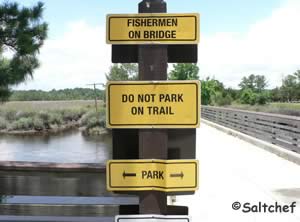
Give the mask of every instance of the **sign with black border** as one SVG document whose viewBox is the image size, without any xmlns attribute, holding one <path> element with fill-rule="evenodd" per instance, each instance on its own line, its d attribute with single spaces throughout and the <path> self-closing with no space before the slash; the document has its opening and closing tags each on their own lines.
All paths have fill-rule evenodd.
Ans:
<svg viewBox="0 0 300 222">
<path fill-rule="evenodd" d="M 107 189 L 110 191 L 137 191 L 154 190 L 166 192 L 177 192 L 194 191 L 198 189 L 198 160 L 144 160 L 108 160 L 106 169 L 107 181 Z"/>
<path fill-rule="evenodd" d="M 199 14 L 197 13 L 174 14 L 166 13 L 141 13 L 139 14 L 111 14 L 107 15 L 107 37 L 106 42 L 109 44 L 115 44 L 119 45 L 124 44 L 128 45 L 129 44 L 199 44 Z"/>
<path fill-rule="evenodd" d="M 114 81 L 108 82 L 106 89 L 107 106 L 106 115 L 106 127 L 109 128 L 197 128 L 200 124 L 200 116 L 201 112 L 200 105 L 201 104 L 200 97 L 200 81 L 196 80 L 191 80 L 189 81 Z"/>
</svg>

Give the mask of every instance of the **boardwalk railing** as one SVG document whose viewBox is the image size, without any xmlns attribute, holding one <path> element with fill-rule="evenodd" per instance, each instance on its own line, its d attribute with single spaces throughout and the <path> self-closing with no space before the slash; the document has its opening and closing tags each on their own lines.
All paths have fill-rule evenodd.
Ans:
<svg viewBox="0 0 300 222">
<path fill-rule="evenodd" d="M 4 215 L 12 216 L 20 216 L 25 218 L 27 216 L 34 216 L 75 217 L 70 221 L 78 221 L 76 217 L 112 217 L 120 213 L 120 204 L 138 204 L 138 200 L 135 196 L 130 197 L 127 195 L 114 194 L 106 191 L 106 187 L 105 166 L 98 164 L 64 164 L 42 163 L 20 162 L 0 162 L 0 196 L 13 196 L 17 195 L 34 196 L 59 197 L 64 200 L 69 199 L 71 203 L 55 204 L 48 204 L 47 201 L 36 203 L 4 203 L 0 204 L 0 218 Z M 104 199 L 120 199 L 111 203 L 101 202 L 98 197 L 106 197 Z M 77 202 L 73 200 L 81 196 L 85 201 L 78 200 Z M 128 200 L 123 203 L 122 198 Z M 83 222 L 88 220 L 82 218 Z M 89 202 L 88 204 L 83 202 Z"/>
<path fill-rule="evenodd" d="M 63 163 L 59 164 L 53 163 L 29 162 L 0 162 L 0 221 L 29 221 L 58 222 L 62 221 L 83 222 L 114 222 L 114 215 L 125 214 L 139 214 L 139 200 L 137 194 L 133 192 L 126 194 L 108 192 L 106 188 L 106 166 L 99 164 L 75 164 Z M 184 206 L 167 205 L 167 215 L 188 215 L 188 208 Z M 15 196 L 7 199 L 9 200 L 1 204 L 1 196 Z"/>
<path fill-rule="evenodd" d="M 202 106 L 201 110 L 201 114 L 202 118 L 235 130 L 254 137 L 277 145 L 298 153 L 300 153 L 300 118 L 298 117 L 289 116 L 256 112 L 247 111 L 225 108 L 214 107 L 208 106 Z"/>
</svg>

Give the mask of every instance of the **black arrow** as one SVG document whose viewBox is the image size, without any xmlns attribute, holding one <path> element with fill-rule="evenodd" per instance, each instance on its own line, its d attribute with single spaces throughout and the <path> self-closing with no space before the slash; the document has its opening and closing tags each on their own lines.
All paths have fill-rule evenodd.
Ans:
<svg viewBox="0 0 300 222">
<path fill-rule="evenodd" d="M 123 175 L 124 180 L 126 177 L 136 177 L 136 173 L 126 173 L 124 170 Z"/>
<path fill-rule="evenodd" d="M 182 180 L 184 176 L 183 172 L 180 173 L 178 173 L 170 174 L 170 177 L 181 177 Z"/>
</svg>

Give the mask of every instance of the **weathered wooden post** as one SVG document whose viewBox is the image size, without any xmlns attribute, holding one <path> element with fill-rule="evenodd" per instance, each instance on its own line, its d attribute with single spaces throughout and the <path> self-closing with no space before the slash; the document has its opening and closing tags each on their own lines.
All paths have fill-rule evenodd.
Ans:
<svg viewBox="0 0 300 222">
<path fill-rule="evenodd" d="M 138 53 L 139 75 L 139 80 L 167 80 L 167 61 L 168 63 L 167 45 L 139 45 Z M 166 129 L 139 129 L 139 159 L 167 159 L 167 149 L 168 137 Z M 155 191 L 145 191 L 140 193 L 140 214 L 167 214 L 167 196 L 165 192 Z M 167 4 L 162 0 L 143 0 L 139 5 L 139 13 L 167 13 Z"/>
</svg>

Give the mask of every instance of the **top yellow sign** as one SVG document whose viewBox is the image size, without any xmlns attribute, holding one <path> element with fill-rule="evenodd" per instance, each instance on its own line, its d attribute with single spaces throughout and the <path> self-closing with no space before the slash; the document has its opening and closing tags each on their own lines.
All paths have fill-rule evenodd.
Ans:
<svg viewBox="0 0 300 222">
<path fill-rule="evenodd" d="M 125 14 L 107 15 L 107 43 L 110 44 L 197 44 L 199 41 L 199 14 L 195 13 L 191 14 L 172 14 L 144 13 L 142 14 Z"/>
</svg>

